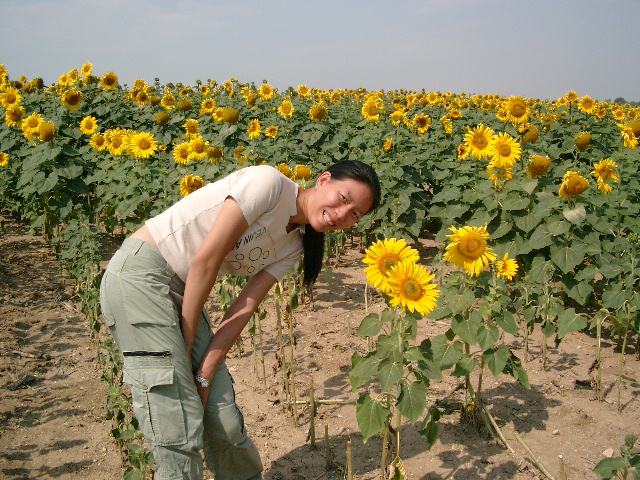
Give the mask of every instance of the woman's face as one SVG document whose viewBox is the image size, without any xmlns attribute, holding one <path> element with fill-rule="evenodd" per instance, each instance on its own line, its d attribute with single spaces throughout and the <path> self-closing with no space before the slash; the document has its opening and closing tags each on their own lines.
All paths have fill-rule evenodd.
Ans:
<svg viewBox="0 0 640 480">
<path fill-rule="evenodd" d="M 325 172 L 316 180 L 316 185 L 307 207 L 307 216 L 310 224 L 316 231 L 323 232 L 343 229 L 353 225 L 365 214 L 369 211 L 373 203 L 373 198 L 370 188 L 367 184 L 352 179 L 334 180 L 329 172 Z"/>
</svg>

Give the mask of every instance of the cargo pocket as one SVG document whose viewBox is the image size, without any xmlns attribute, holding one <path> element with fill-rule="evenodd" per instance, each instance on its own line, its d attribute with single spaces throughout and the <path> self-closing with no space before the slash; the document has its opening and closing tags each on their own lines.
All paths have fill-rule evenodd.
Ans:
<svg viewBox="0 0 640 480">
<path fill-rule="evenodd" d="M 125 364 L 123 378 L 123 382 L 131 385 L 134 412 L 144 436 L 151 443 L 158 446 L 179 445 L 187 442 L 185 421 L 178 384 L 177 384 L 173 366 L 169 358 L 165 357 L 145 356 L 129 356 L 124 359 Z"/>
</svg>

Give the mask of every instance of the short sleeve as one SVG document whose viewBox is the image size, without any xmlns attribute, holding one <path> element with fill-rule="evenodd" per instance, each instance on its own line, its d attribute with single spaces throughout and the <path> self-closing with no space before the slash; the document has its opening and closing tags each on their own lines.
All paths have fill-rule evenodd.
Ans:
<svg viewBox="0 0 640 480">
<path fill-rule="evenodd" d="M 280 199 L 282 192 L 282 180 L 284 177 L 280 172 L 272 167 L 265 165 L 249 167 L 239 171 L 236 180 L 230 189 L 228 195 L 234 199 L 243 213 L 248 224 L 251 225 L 261 214 L 274 208 Z"/>
</svg>

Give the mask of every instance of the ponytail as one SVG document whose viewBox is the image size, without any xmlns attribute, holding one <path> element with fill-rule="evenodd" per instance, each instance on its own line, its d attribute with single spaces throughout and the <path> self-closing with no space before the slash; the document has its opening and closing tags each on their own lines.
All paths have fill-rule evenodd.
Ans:
<svg viewBox="0 0 640 480">
<path fill-rule="evenodd" d="M 316 231 L 309 224 L 305 226 L 305 232 L 302 237 L 303 249 L 303 286 L 308 289 L 314 284 L 322 268 L 324 255 L 324 233 Z"/>
</svg>

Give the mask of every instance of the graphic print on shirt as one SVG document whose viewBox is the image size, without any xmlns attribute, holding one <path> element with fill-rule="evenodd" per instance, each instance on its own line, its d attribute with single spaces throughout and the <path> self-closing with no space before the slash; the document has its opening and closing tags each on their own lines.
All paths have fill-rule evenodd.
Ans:
<svg viewBox="0 0 640 480">
<path fill-rule="evenodd" d="M 237 271 L 241 275 L 252 275 L 263 269 L 271 253 L 269 247 L 272 243 L 266 234 L 265 238 L 260 239 L 267 231 L 266 227 L 260 226 L 257 230 L 247 233 L 236 242 L 230 253 L 226 258 L 232 268 Z M 251 242 L 259 244 L 255 246 L 250 246 Z"/>
</svg>

